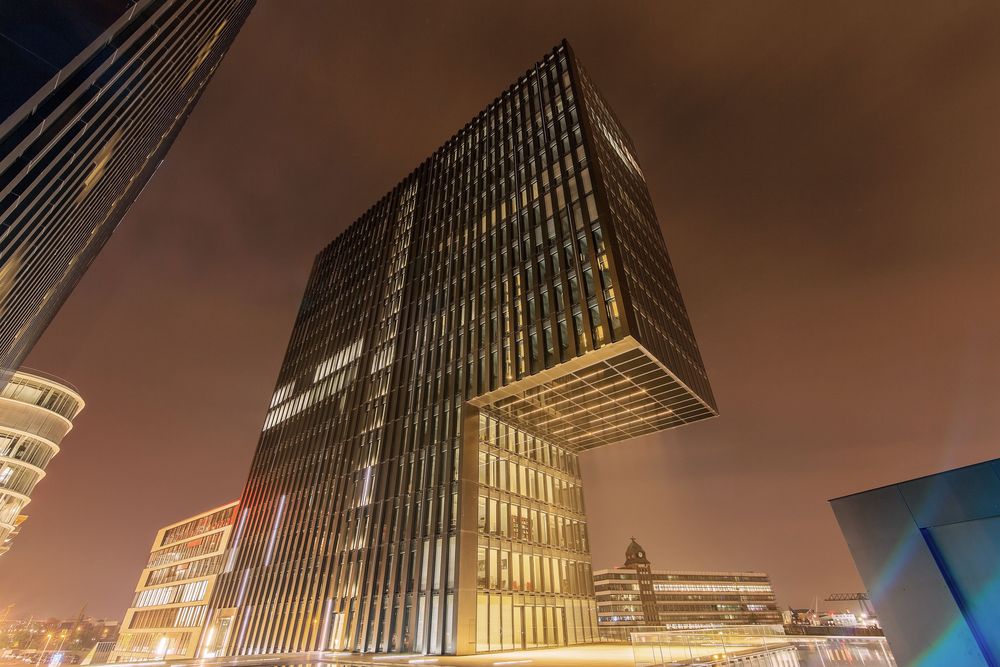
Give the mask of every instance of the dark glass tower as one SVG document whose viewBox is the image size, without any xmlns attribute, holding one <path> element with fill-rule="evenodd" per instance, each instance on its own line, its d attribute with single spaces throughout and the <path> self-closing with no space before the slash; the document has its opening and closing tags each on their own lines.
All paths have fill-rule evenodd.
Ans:
<svg viewBox="0 0 1000 667">
<path fill-rule="evenodd" d="M 0 272 L 0 385 L 16 370 L 156 170 L 251 9 L 254 0 L 33 0 L 0 3 Z"/>
<path fill-rule="evenodd" d="M 321 252 L 315 261 L 254 458 L 226 567 L 215 592 L 203 656 L 334 650 L 458 653 L 591 642 L 598 638 L 578 452 L 716 415 L 715 403 L 631 141 L 564 43 L 532 68 Z"/>
</svg>

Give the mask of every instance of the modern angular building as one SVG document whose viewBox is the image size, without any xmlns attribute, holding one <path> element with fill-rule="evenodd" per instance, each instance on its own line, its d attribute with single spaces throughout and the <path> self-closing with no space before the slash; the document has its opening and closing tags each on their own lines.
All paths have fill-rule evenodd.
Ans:
<svg viewBox="0 0 1000 667">
<path fill-rule="evenodd" d="M 835 514 L 894 655 L 901 665 L 947 665 L 957 667 L 994 667 L 1000 664 L 1000 459 L 989 461 L 830 500 Z"/>
<path fill-rule="evenodd" d="M 594 642 L 598 634 L 578 453 L 716 415 L 713 396 L 632 142 L 565 42 L 522 76 L 322 251 L 315 260 L 244 491 L 230 558 L 212 600 L 210 655 L 235 655 L 337 650 L 456 654 Z"/>
<path fill-rule="evenodd" d="M 620 568 L 596 570 L 593 575 L 601 640 L 629 643 L 631 633 L 697 629 L 731 625 L 780 625 L 783 621 L 768 575 L 760 572 L 706 572 L 653 570 L 644 549 L 633 538 L 626 550 L 626 560 Z"/>
<path fill-rule="evenodd" d="M 36 486 L 46 474 L 45 469 L 53 457 L 59 452 L 62 440 L 72 428 L 72 421 L 84 407 L 84 401 L 76 391 L 61 381 L 46 378 L 34 373 L 17 372 L 0 392 L 0 556 L 9 549 L 11 540 L 25 519 L 23 512 Z"/>
<path fill-rule="evenodd" d="M 186 658 L 194 657 L 201 643 L 207 603 L 224 564 L 224 553 L 230 542 L 234 521 L 239 503 L 233 502 L 160 529 L 155 537 L 147 563 L 139 578 L 132 607 L 128 609 L 122 622 L 119 636 L 106 661 L 113 663 Z"/>
<path fill-rule="evenodd" d="M 170 147 L 252 7 L 253 0 L 36 0 L 0 3 L 0 337 L 0 384 L 18 367 L 163 160 Z"/>
</svg>

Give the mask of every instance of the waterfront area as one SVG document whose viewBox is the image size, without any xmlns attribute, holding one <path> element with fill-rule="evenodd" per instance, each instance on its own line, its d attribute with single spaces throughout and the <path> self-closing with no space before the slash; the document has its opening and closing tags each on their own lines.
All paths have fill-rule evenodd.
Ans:
<svg viewBox="0 0 1000 667">
<path fill-rule="evenodd" d="M 837 667 L 860 664 L 871 665 L 896 665 L 885 637 L 787 635 L 781 626 L 734 626 L 688 631 L 633 633 L 631 646 L 635 667 L 737 666 L 744 667 Z"/>
</svg>

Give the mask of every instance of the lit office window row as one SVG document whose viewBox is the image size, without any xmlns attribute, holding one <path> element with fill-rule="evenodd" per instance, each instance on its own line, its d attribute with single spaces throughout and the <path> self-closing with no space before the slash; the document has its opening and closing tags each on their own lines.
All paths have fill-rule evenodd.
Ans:
<svg viewBox="0 0 1000 667">
<path fill-rule="evenodd" d="M 552 468 L 572 476 L 578 477 L 580 473 L 577 458 L 575 454 L 540 437 L 536 437 L 522 429 L 516 428 L 488 414 L 481 417 L 479 439 L 497 449 L 516 454 L 537 464 Z M 496 465 L 497 453 L 480 453 L 480 478 L 485 484 L 497 485 L 500 471 L 493 472 L 492 466 Z"/>
<path fill-rule="evenodd" d="M 638 583 L 603 583 L 603 575 L 595 575 L 595 591 L 603 591 L 618 590 L 625 591 L 638 591 L 639 587 Z M 634 575 L 629 578 L 634 580 L 635 576 Z"/>
<path fill-rule="evenodd" d="M 677 601 L 704 601 L 709 602 L 732 601 L 740 602 L 751 601 L 774 601 L 773 593 L 747 594 L 748 593 L 734 594 L 715 593 L 709 594 L 671 594 L 657 593 L 655 596 L 657 603 L 669 603 Z M 607 599 L 607 596 L 602 596 L 602 599 Z"/>
<path fill-rule="evenodd" d="M 737 582 L 761 582 L 770 584 L 770 580 L 768 576 L 764 574 L 751 574 L 747 573 L 733 574 L 691 573 L 676 573 L 657 571 L 654 570 L 651 574 L 652 581 L 683 581 L 706 582 L 723 582 L 728 583 Z"/>
<path fill-rule="evenodd" d="M 129 625 L 129 629 L 171 628 L 192 627 L 200 626 L 204 620 L 206 607 L 202 605 L 196 606 L 140 611 L 134 613 Z"/>
<path fill-rule="evenodd" d="M 536 553 L 521 553 L 518 546 L 512 549 L 510 543 L 505 543 L 505 548 L 477 547 L 477 586 L 482 589 L 492 589 L 576 595 L 584 596 L 592 593 L 589 561 L 550 557 L 540 550 Z"/>
<path fill-rule="evenodd" d="M 321 378 L 325 378 L 318 384 L 276 406 L 268 412 L 263 428 L 265 431 L 304 411 L 313 405 L 338 394 L 357 379 L 358 367 L 356 361 L 359 352 L 355 343 L 351 351 L 353 356 L 345 360 L 340 360 L 346 365 L 340 366 L 335 369 L 327 368 L 332 362 L 323 362 L 316 371 L 317 381 Z M 345 396 L 341 395 L 341 404 Z"/>
<path fill-rule="evenodd" d="M 549 504 L 582 514 L 582 489 L 579 483 L 568 480 L 565 476 L 557 475 L 541 470 L 535 465 L 528 463 L 522 463 L 502 457 L 489 456 L 486 464 L 481 471 L 480 483 L 500 491 Z"/>
<path fill-rule="evenodd" d="M 202 601 L 207 589 L 207 581 L 199 581 L 180 585 L 148 589 L 138 592 L 133 603 L 133 607 L 138 608 L 165 605 L 179 603 L 186 603 Z"/>
<path fill-rule="evenodd" d="M 350 345 L 341 349 L 337 353 L 318 365 L 314 375 L 314 383 L 325 378 L 335 372 L 344 368 L 350 363 L 358 358 L 362 351 L 363 339 L 359 339 Z"/>
<path fill-rule="evenodd" d="M 183 540 L 218 529 L 233 523 L 236 507 L 228 507 L 208 515 L 164 531 L 162 545 L 166 545 Z"/>
<path fill-rule="evenodd" d="M 223 557 L 220 555 L 216 555 L 150 571 L 143 586 L 151 586 L 160 585 L 186 579 L 191 579 L 218 573 L 221 569 Z"/>
<path fill-rule="evenodd" d="M 478 500 L 478 526 L 480 534 L 539 544 L 574 551 L 588 551 L 586 525 L 584 521 L 496 499 L 480 496 Z"/>
<path fill-rule="evenodd" d="M 677 619 L 666 617 L 661 618 L 659 623 L 652 626 L 643 626 L 644 619 L 642 615 L 623 614 L 597 615 L 602 627 L 602 637 L 617 637 L 618 641 L 629 642 L 630 633 L 640 629 L 646 631 L 689 630 L 711 628 L 728 625 L 782 624 L 782 615 L 779 610 L 764 612 L 745 612 L 734 614 L 719 613 L 715 614 L 705 614 L 682 612 L 677 615 Z M 614 631 L 614 625 L 623 625 L 619 630 L 620 634 Z"/>
<path fill-rule="evenodd" d="M 655 591 L 672 592 L 734 592 L 757 593 L 772 593 L 772 588 L 768 585 L 740 584 L 674 584 L 654 583 L 653 587 Z"/>
<path fill-rule="evenodd" d="M 644 621 L 644 616 L 641 614 L 623 614 L 619 613 L 605 614 L 598 613 L 598 619 L 600 623 L 640 623 Z"/>
<path fill-rule="evenodd" d="M 113 662 L 126 662 L 150 660 L 154 658 L 182 655 L 188 650 L 193 632 L 189 631 L 183 632 L 134 632 L 126 631 L 120 636 L 115 645 L 114 653 L 116 658 Z"/>
<path fill-rule="evenodd" d="M 274 393 L 269 407 L 272 408 L 285 401 L 291 396 L 296 384 L 294 380 L 287 383 L 277 389 Z"/>
<path fill-rule="evenodd" d="M 759 604 L 721 603 L 689 604 L 657 604 L 657 610 L 658 614 L 678 613 L 683 612 L 714 613 L 727 613 L 769 610 L 768 606 Z M 599 604 L 599 611 L 603 613 L 608 612 L 619 612 L 634 613 L 643 611 L 642 605 L 632 604 Z M 773 604 L 770 609 L 774 609 Z"/>
<path fill-rule="evenodd" d="M 157 568 L 178 561 L 202 556 L 220 550 L 223 546 L 222 541 L 223 533 L 221 531 L 181 543 L 177 543 L 169 547 L 152 552 L 147 565 L 148 568 Z"/>
<path fill-rule="evenodd" d="M 633 594 L 606 594 L 600 595 L 599 607 L 602 609 L 606 608 L 605 602 L 632 602 L 637 603 L 641 602 L 641 597 L 637 592 Z M 595 586 L 595 590 L 597 593 L 601 593 L 600 587 Z M 641 606 L 634 606 L 629 609 L 637 609 L 641 610 Z"/>
<path fill-rule="evenodd" d="M 770 584 L 770 579 L 766 574 L 748 573 L 732 573 L 670 572 L 654 570 L 649 575 L 652 581 L 664 581 L 675 582 L 684 581 L 702 583 L 714 582 L 727 583 L 738 583 L 742 582 Z M 629 570 L 615 570 L 613 571 L 602 571 L 595 574 L 596 578 L 603 581 L 636 581 L 636 572 Z"/>
</svg>

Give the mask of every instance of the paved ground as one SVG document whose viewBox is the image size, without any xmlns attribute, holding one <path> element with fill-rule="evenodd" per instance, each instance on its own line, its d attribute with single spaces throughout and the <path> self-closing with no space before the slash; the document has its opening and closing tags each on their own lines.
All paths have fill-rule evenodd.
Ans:
<svg viewBox="0 0 1000 667">
<path fill-rule="evenodd" d="M 230 659 L 173 661 L 154 663 L 157 667 L 346 667 L 362 666 L 367 667 L 384 666 L 407 667 L 425 665 L 429 667 L 608 667 L 634 667 L 632 648 L 627 645 L 604 644 L 587 646 L 494 653 L 463 657 L 445 656 L 429 656 L 410 654 L 385 654 L 367 655 L 361 654 L 315 653 L 292 656 L 259 656 Z"/>
<path fill-rule="evenodd" d="M 373 658 L 374 664 L 391 665 L 418 665 L 425 664 L 434 667 L 498 667 L 522 665 L 526 667 L 634 667 L 632 650 L 629 645 L 607 645 L 528 650 L 485 654 L 463 657 L 442 656 L 438 657 L 414 656 L 392 660 L 387 656 L 377 656 L 377 660 Z"/>
</svg>

